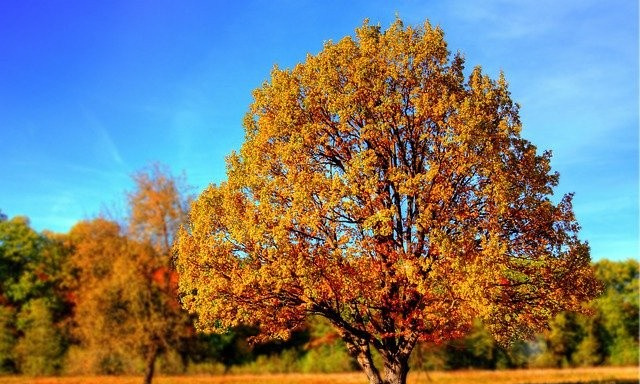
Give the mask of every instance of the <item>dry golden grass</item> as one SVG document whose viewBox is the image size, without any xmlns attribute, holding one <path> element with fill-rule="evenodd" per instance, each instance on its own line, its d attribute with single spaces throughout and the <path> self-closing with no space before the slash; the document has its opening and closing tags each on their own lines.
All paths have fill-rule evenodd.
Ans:
<svg viewBox="0 0 640 384">
<path fill-rule="evenodd" d="M 601 368 L 551 369 L 535 369 L 508 371 L 460 371 L 452 372 L 416 373 L 409 379 L 410 383 L 457 384 L 469 383 L 496 384 L 555 383 L 574 383 L 598 381 L 638 381 L 640 373 L 639 367 L 605 367 Z"/>
<path fill-rule="evenodd" d="M 554 369 L 499 371 L 467 371 L 445 372 L 412 372 L 409 377 L 409 384 L 511 384 L 564 383 L 584 383 L 593 382 L 614 383 L 619 380 L 627 383 L 638 382 L 640 375 L 640 369 L 636 367 L 605 367 L 603 368 L 585 368 L 558 370 Z M 262 375 L 192 376 L 159 376 L 154 380 L 154 384 L 312 384 L 367 384 L 364 374 L 358 373 L 346 373 L 344 374 L 284 374 Z M 141 377 L 116 377 L 110 376 L 88 377 L 58 377 L 36 378 L 12 376 L 8 377 L 0 377 L 0 384 L 141 384 Z"/>
</svg>

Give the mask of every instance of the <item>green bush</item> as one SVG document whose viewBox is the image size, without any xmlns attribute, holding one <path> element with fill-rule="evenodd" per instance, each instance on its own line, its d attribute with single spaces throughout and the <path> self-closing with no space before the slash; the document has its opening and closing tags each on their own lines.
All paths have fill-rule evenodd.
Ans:
<svg viewBox="0 0 640 384">
<path fill-rule="evenodd" d="M 14 348 L 19 370 L 23 373 L 31 375 L 52 375 L 60 372 L 62 365 L 65 351 L 63 338 L 53 323 L 50 308 L 46 299 L 35 299 L 26 304 L 18 315 L 17 322 L 18 328 L 23 334 Z"/>
<path fill-rule="evenodd" d="M 16 369 L 14 361 L 14 349 L 16 342 L 16 337 L 15 330 L 13 327 L 15 320 L 15 312 L 11 307 L 0 306 L 0 374 L 7 373 L 14 373 Z"/>
<path fill-rule="evenodd" d="M 221 375 L 227 372 L 227 368 L 224 364 L 217 362 L 203 362 L 195 363 L 191 362 L 193 363 L 188 364 L 185 373 L 188 375 Z"/>
<path fill-rule="evenodd" d="M 614 343 L 610 348 L 609 364 L 618 366 L 637 365 L 639 360 L 639 353 L 638 342 L 631 337 L 627 337 L 625 338 L 617 338 Z"/>
<path fill-rule="evenodd" d="M 300 352 L 295 349 L 284 349 L 280 354 L 264 355 L 259 355 L 254 361 L 238 366 L 231 367 L 229 371 L 232 373 L 248 373 L 252 374 L 271 373 L 287 373 L 300 372 L 299 362 L 300 356 Z"/>
<path fill-rule="evenodd" d="M 303 373 L 327 373 L 346 372 L 354 370 L 354 361 L 348 353 L 343 343 L 337 340 L 335 343 L 322 345 L 316 348 L 310 349 L 302 358 L 300 362 L 300 368 Z"/>
</svg>

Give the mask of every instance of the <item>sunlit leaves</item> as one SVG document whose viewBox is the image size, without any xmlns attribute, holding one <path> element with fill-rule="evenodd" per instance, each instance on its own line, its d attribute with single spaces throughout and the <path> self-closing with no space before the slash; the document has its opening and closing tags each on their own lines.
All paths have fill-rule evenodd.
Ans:
<svg viewBox="0 0 640 384">
<path fill-rule="evenodd" d="M 274 69 L 268 82 L 254 92 L 254 100 L 245 119 L 246 140 L 240 151 L 229 156 L 226 182 L 208 187 L 191 207 L 190 224 L 180 232 L 176 246 L 183 304 L 198 317 L 200 328 L 219 331 L 246 321 L 260 326 L 262 338 L 285 336 L 309 313 L 327 317 L 357 353 L 365 353 L 370 343 L 388 359 L 409 354 L 417 339 L 439 341 L 457 337 L 468 331 L 475 317 L 481 317 L 500 342 L 539 329 L 550 316 L 564 309 L 578 309 L 582 300 L 591 297 L 596 290 L 586 245 L 579 241 L 569 195 L 556 204 L 550 198 L 559 176 L 551 172 L 548 153 L 538 154 L 535 146 L 520 137 L 518 106 L 511 100 L 504 75 L 494 81 L 477 66 L 465 80 L 463 57 L 450 54 L 441 29 L 431 26 L 406 27 L 398 20 L 386 32 L 365 22 L 354 37 L 326 43 L 323 50 L 292 69 Z"/>
</svg>

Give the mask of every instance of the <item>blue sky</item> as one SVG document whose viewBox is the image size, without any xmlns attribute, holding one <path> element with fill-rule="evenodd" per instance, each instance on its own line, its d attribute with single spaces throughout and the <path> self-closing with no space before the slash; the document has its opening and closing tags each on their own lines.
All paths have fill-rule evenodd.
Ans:
<svg viewBox="0 0 640 384">
<path fill-rule="evenodd" d="M 520 103 L 524 137 L 555 154 L 552 165 L 562 176 L 556 193 L 575 192 L 574 209 L 583 229 L 580 236 L 591 243 L 593 259 L 638 257 L 638 3 L 632 0 L 415 1 L 171 1 L 131 0 L 98 2 L 74 0 L 26 1 L 5 1 L 0 7 L 0 209 L 9 216 L 27 215 L 35 229 L 65 232 L 79 220 L 93 216 L 106 207 L 122 209 L 124 191 L 132 188 L 130 174 L 156 160 L 166 164 L 176 173 L 184 171 L 196 191 L 225 178 L 224 157 L 243 142 L 242 118 L 251 100 L 251 91 L 266 80 L 274 64 L 289 68 L 320 50 L 324 41 L 351 35 L 366 17 L 385 28 L 399 15 L 406 24 L 421 24 L 427 19 L 443 28 L 451 50 L 463 52 L 469 69 L 478 64 L 494 77 L 503 69 L 515 100 Z"/>
</svg>

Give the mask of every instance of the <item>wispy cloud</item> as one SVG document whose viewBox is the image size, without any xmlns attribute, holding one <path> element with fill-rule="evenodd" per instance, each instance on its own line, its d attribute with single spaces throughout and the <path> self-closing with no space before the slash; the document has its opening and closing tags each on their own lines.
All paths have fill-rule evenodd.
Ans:
<svg viewBox="0 0 640 384">
<path fill-rule="evenodd" d="M 7 213 L 13 215 L 25 215 L 31 218 L 31 222 L 34 228 L 41 230 L 47 229 L 56 232 L 66 232 L 79 220 L 92 217 L 105 211 L 104 207 L 116 207 L 116 203 L 123 199 L 123 186 L 128 177 L 125 172 L 102 170 L 88 166 L 66 163 L 44 164 L 25 164 L 21 165 L 25 174 L 24 178 L 15 181 L 13 188 L 21 193 L 8 198 L 5 202 L 13 209 Z M 32 176 L 37 169 L 40 174 L 57 174 L 56 178 L 46 177 L 39 177 L 35 183 Z M 36 188 L 23 187 L 27 182 Z"/>
<path fill-rule="evenodd" d="M 96 115 L 86 108 L 83 108 L 84 116 L 88 124 L 86 125 L 89 127 L 96 137 L 99 150 L 106 154 L 114 162 L 119 165 L 126 165 L 113 139 L 108 130 L 96 116 Z"/>
<path fill-rule="evenodd" d="M 478 31 L 485 31 L 487 37 L 503 40 L 513 40 L 539 36 L 554 30 L 562 23 L 565 18 L 573 14 L 578 9 L 587 7 L 592 1 L 584 0 L 576 1 L 534 0 L 513 1 L 509 0 L 493 0 L 483 1 L 467 0 L 465 1 L 450 2 L 449 13 L 466 23 L 483 25 Z"/>
</svg>

